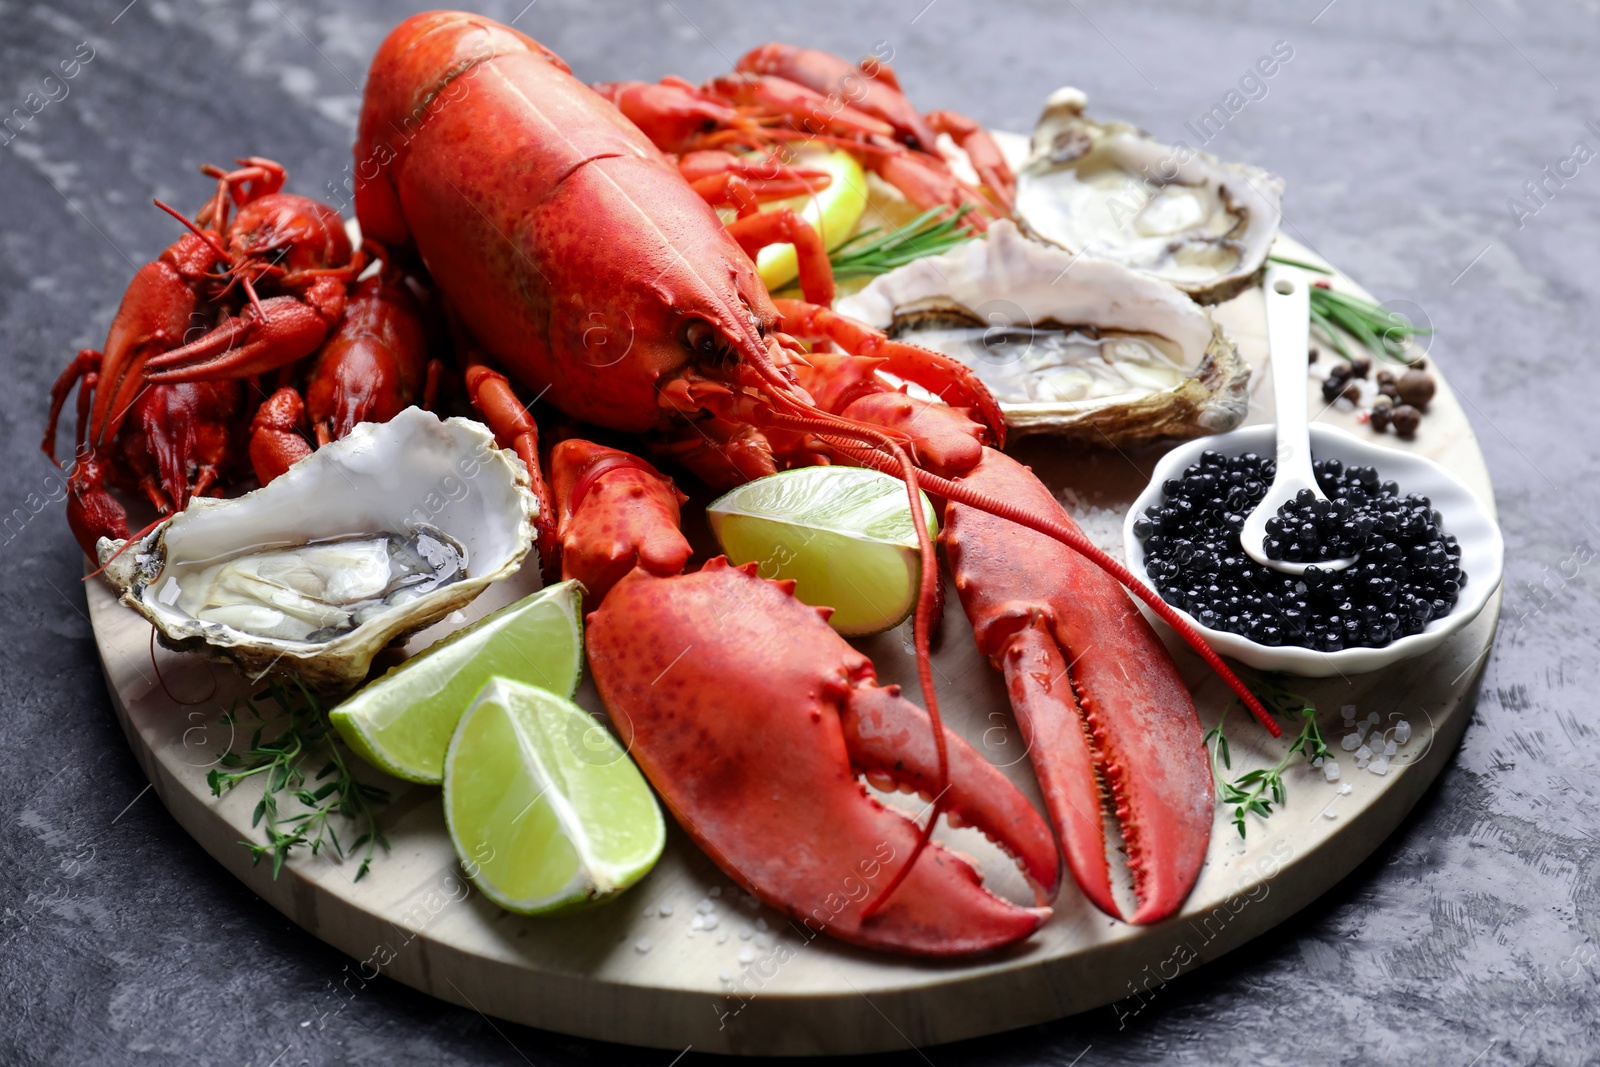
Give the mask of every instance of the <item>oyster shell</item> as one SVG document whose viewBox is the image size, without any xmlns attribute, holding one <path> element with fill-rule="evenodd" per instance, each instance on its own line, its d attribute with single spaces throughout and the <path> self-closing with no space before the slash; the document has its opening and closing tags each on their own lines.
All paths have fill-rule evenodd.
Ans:
<svg viewBox="0 0 1600 1067">
<path fill-rule="evenodd" d="M 920 259 L 878 277 L 859 293 L 839 300 L 837 309 L 900 338 L 941 351 L 971 366 L 997 397 L 1009 427 L 1016 433 L 1053 432 L 1104 446 L 1225 432 L 1237 426 L 1247 412 L 1250 368 L 1206 310 L 1173 286 L 1108 260 L 1079 256 L 1024 238 L 1012 223 L 1001 220 L 985 236 L 937 256 Z"/>
<path fill-rule="evenodd" d="M 467 604 L 491 583 L 516 572 L 530 548 L 537 505 L 525 467 L 479 423 L 408 408 L 387 423 L 359 425 L 350 435 L 313 453 L 266 486 L 235 499 L 199 498 L 116 556 L 125 542 L 102 539 L 98 549 L 107 576 L 125 603 L 154 623 L 164 645 L 232 661 L 252 677 L 267 674 L 295 677 L 312 689 L 335 694 L 355 687 L 366 677 L 373 657 L 393 641 L 421 629 Z"/>
<path fill-rule="evenodd" d="M 1203 303 L 1221 303 L 1255 283 L 1281 222 L 1282 179 L 1257 168 L 1223 162 L 1188 145 L 1164 146 L 1128 123 L 1094 121 L 1083 114 L 1087 99 L 1080 90 L 1065 87 L 1049 96 L 1034 132 L 1029 157 L 1018 171 L 1015 215 L 1027 234 L 1070 251 L 1111 259 L 1174 284 Z"/>
</svg>

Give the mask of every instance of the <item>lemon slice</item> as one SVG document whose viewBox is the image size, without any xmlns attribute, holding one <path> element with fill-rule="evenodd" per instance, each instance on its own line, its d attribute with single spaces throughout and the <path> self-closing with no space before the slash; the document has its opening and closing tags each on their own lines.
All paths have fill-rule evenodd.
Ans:
<svg viewBox="0 0 1600 1067">
<path fill-rule="evenodd" d="M 507 910 L 528 914 L 562 911 L 609 898 L 641 879 L 659 858 L 665 843 L 664 819 L 649 786 L 621 746 L 601 724 L 569 700 L 533 686 L 497 677 L 486 684 L 458 724 L 444 761 L 444 810 L 451 838 L 465 870 L 486 896 Z"/>
<path fill-rule="evenodd" d="M 764 211 L 787 206 L 792 208 L 821 235 L 828 250 L 835 248 L 853 234 L 866 208 L 868 185 L 860 164 L 846 151 L 810 146 L 799 148 L 789 162 L 799 168 L 825 171 L 831 178 L 827 188 L 814 195 L 806 195 L 761 205 Z M 769 290 L 774 292 L 795 281 L 798 275 L 797 256 L 793 244 L 770 245 L 760 251 L 757 258 L 758 272 Z"/>
<path fill-rule="evenodd" d="M 330 713 L 331 722 L 354 752 L 379 769 L 401 779 L 436 785 L 442 780 L 445 751 L 461 715 L 487 680 L 497 675 L 536 685 L 566 698 L 574 695 L 582 667 L 581 585 L 570 580 L 542 590 L 497 611 L 419 653 L 359 690 Z"/>
<path fill-rule="evenodd" d="M 830 624 L 843 635 L 878 633 L 903 621 L 915 607 L 922 567 L 905 487 L 899 480 L 874 470 L 833 466 L 799 468 L 754 480 L 727 493 L 708 507 L 711 528 L 724 552 L 736 565 L 756 561 L 762 578 L 796 580 L 795 595 L 805 603 L 835 608 Z M 923 507 L 930 537 L 936 533 L 935 511 L 923 493 Z"/>
</svg>

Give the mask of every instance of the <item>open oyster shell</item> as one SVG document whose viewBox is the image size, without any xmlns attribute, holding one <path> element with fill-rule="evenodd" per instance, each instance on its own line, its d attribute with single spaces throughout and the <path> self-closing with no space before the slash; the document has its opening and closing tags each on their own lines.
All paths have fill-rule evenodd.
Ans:
<svg viewBox="0 0 1600 1067">
<path fill-rule="evenodd" d="M 102 539 L 98 548 L 107 579 L 121 591 L 123 602 L 153 622 L 164 645 L 231 661 L 251 676 L 293 676 L 318 692 L 341 693 L 361 684 L 379 650 L 466 605 L 491 583 L 516 572 L 530 548 L 537 505 L 525 467 L 479 423 L 408 408 L 385 424 L 360 424 L 350 435 L 313 453 L 266 486 L 235 499 L 199 498 L 112 559 L 125 542 Z"/>
<path fill-rule="evenodd" d="M 1087 99 L 1080 90 L 1065 87 L 1049 96 L 1034 132 L 1029 157 L 1018 171 L 1015 215 L 1027 234 L 1074 252 L 1112 259 L 1173 284 L 1203 303 L 1221 303 L 1255 283 L 1281 222 L 1282 179 L 1257 168 L 1224 162 L 1186 145 L 1164 146 L 1128 123 L 1094 121 L 1083 114 Z"/>
<path fill-rule="evenodd" d="M 1052 432 L 1100 445 L 1123 445 L 1225 432 L 1236 427 L 1247 413 L 1250 368 L 1206 310 L 1171 285 L 1108 260 L 1073 254 L 1024 238 L 1010 221 L 999 221 L 985 236 L 937 256 L 920 259 L 880 276 L 860 292 L 837 302 L 837 309 L 900 338 L 942 351 L 973 367 L 995 395 L 1013 433 Z"/>
</svg>

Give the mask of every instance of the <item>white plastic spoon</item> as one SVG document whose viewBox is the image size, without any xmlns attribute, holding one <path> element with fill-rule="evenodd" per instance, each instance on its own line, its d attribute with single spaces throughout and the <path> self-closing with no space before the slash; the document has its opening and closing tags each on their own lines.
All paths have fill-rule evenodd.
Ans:
<svg viewBox="0 0 1600 1067">
<path fill-rule="evenodd" d="M 1313 565 L 1324 571 L 1339 571 L 1358 561 L 1356 557 L 1322 561 L 1296 562 L 1270 559 L 1265 552 L 1266 525 L 1284 503 L 1294 500 L 1301 490 L 1308 489 L 1319 499 L 1326 499 L 1313 472 L 1305 391 L 1308 369 L 1309 327 L 1309 285 L 1300 270 L 1276 264 L 1269 270 L 1264 288 L 1271 371 L 1273 379 L 1276 416 L 1276 475 L 1264 498 L 1247 517 L 1239 533 L 1243 549 L 1254 561 L 1281 572 L 1299 576 Z"/>
</svg>

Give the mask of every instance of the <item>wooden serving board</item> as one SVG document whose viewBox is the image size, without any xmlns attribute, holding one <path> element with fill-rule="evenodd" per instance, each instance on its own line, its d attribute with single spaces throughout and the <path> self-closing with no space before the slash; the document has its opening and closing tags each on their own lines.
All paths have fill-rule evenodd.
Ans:
<svg viewBox="0 0 1600 1067">
<path fill-rule="evenodd" d="M 222 667 L 158 649 L 154 656 L 168 690 L 193 704 L 174 703 L 151 669 L 150 627 L 96 580 L 88 585 L 89 608 L 110 691 L 135 754 L 171 814 L 219 863 L 306 930 L 350 955 L 365 980 L 379 973 L 480 1013 L 574 1035 L 667 1049 L 778 1055 L 859 1053 L 931 1045 L 1023 1026 L 1110 1004 L 1121 1017 L 1135 1017 L 1169 980 L 1271 929 L 1343 878 L 1393 831 L 1448 760 L 1470 717 L 1469 702 L 1492 641 L 1501 597 L 1438 651 L 1373 675 L 1305 682 L 1297 688 L 1321 708 L 1320 723 L 1342 767 L 1340 783 L 1297 760 L 1288 774 L 1288 803 L 1267 820 L 1251 817 L 1243 840 L 1219 804 L 1207 865 L 1181 914 L 1158 925 L 1133 928 L 1091 908 L 1067 878 L 1050 923 L 1023 946 L 960 964 L 933 964 L 866 952 L 803 931 L 741 894 L 674 826 L 660 864 L 637 886 L 609 905 L 555 920 L 515 917 L 487 901 L 463 876 L 445 832 L 438 789 L 385 780 L 394 797 L 384 816 L 392 848 L 357 885 L 354 862 L 305 855 L 290 861 L 276 880 L 241 847 L 259 791 L 247 785 L 219 800 L 210 795 L 205 775 L 233 733 L 218 717 L 244 685 Z M 947 720 L 1039 801 L 999 677 L 973 649 L 969 628 L 958 609 L 947 612 L 935 662 Z M 1123 510 L 1146 482 L 1158 452 L 1085 454 L 1036 437 L 1015 449 L 1049 484 L 1097 506 Z M 1492 489 L 1470 425 L 1443 381 L 1415 443 L 1384 442 L 1421 451 L 1453 470 L 1492 508 Z M 1349 704 L 1391 726 L 1403 716 L 1415 730 L 1382 777 L 1361 769 L 1338 742 L 1346 734 L 1340 708 Z M 1217 309 L 1225 328 L 1258 370 L 1266 364 L 1264 311 L 1258 289 Z M 1289 740 L 1272 741 L 1236 708 L 1228 720 L 1234 773 L 1278 761 Z M 941 837 L 974 854 L 998 891 L 1025 901 L 1023 885 L 1009 863 L 974 832 L 941 830 Z M 904 630 L 863 642 L 884 680 L 916 685 Z M 1215 724 L 1226 703 L 1224 688 L 1190 652 L 1177 652 L 1206 728 Z M 537 585 L 528 567 L 528 580 L 503 583 L 471 606 L 474 617 Z M 1270 386 L 1259 372 L 1250 422 L 1271 421 Z M 717 919 L 712 929 L 695 929 L 694 915 L 707 901 Z M 1327 409 L 1320 419 L 1360 431 L 1350 414 Z M 413 651 L 465 620 L 457 618 L 412 642 Z M 1314 256 L 1284 239 L 1278 249 L 1298 259 Z M 579 701 L 601 710 L 587 681 Z M 1324 408 L 1311 385 L 1312 411 Z"/>
</svg>

